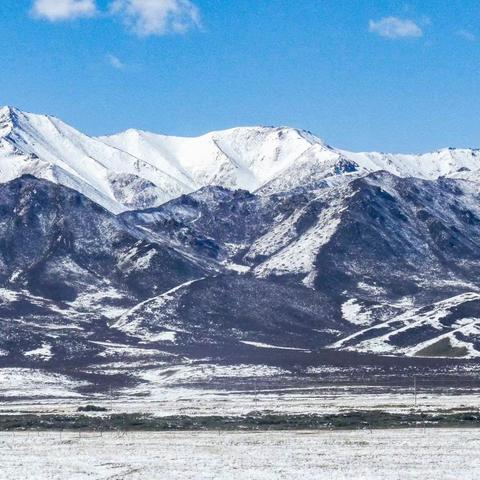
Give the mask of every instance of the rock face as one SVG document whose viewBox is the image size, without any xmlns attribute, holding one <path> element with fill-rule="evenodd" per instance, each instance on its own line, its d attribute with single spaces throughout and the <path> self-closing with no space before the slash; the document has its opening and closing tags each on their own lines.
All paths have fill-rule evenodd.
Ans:
<svg viewBox="0 0 480 480">
<path fill-rule="evenodd" d="M 28 351 L 32 346 L 38 348 L 43 341 L 34 345 L 23 341 L 35 330 L 40 336 L 57 330 L 66 334 L 69 342 L 94 330 L 130 306 L 176 285 L 215 271 L 214 265 L 170 245 L 149 242 L 141 231 L 125 225 L 122 220 L 77 192 L 62 186 L 27 175 L 0 186 L 0 265 L 2 333 L 0 343 L 5 343 L 3 349 L 11 354 Z M 12 342 L 10 335 L 18 335 L 19 342 Z"/>
<path fill-rule="evenodd" d="M 0 110 L 0 251 L 0 365 L 108 370 L 112 364 L 137 365 L 207 357 L 218 363 L 271 362 L 287 367 L 318 364 L 326 357 L 351 359 L 351 355 L 470 358 L 480 356 L 480 214 L 479 153 L 474 150 L 445 150 L 426 155 L 355 154 L 334 149 L 307 132 L 283 128 L 246 128 L 214 133 L 195 139 L 180 139 L 133 131 L 102 139 L 89 138 L 55 119 L 6 108 Z"/>
<path fill-rule="evenodd" d="M 359 344 L 358 351 L 377 353 L 421 354 L 422 348 L 414 349 L 417 344 L 433 341 L 448 331 L 460 342 L 465 325 L 474 330 L 480 312 L 478 303 L 469 301 L 478 291 L 477 273 L 480 266 L 480 214 L 477 186 L 470 181 L 454 179 L 425 180 L 398 177 L 386 172 L 378 172 L 353 180 L 347 184 L 315 190 L 295 191 L 288 194 L 255 195 L 240 191 L 230 192 L 221 188 L 208 188 L 172 201 L 158 208 L 140 212 L 130 212 L 122 215 L 126 222 L 179 243 L 196 254 L 216 259 L 228 268 L 243 272 L 242 282 L 256 282 L 261 279 L 273 284 L 300 289 L 284 295 L 287 300 L 284 308 L 305 289 L 311 292 L 311 304 L 316 297 L 323 307 L 314 314 L 318 322 L 310 321 L 311 330 L 306 337 L 322 347 L 329 341 L 323 333 L 318 339 L 315 331 L 335 330 L 335 335 L 345 336 L 346 330 L 371 328 L 368 335 L 385 334 L 384 323 L 397 325 L 399 313 L 412 322 L 417 320 L 411 308 L 434 308 L 437 303 L 456 306 L 456 322 L 430 325 L 429 334 L 418 335 L 418 329 L 412 330 L 409 350 L 393 343 L 384 350 Z M 186 317 L 178 298 L 188 298 L 193 287 L 189 285 L 168 298 L 168 318 Z M 354 337 L 347 342 L 333 342 L 332 348 L 356 349 Z M 164 318 L 152 304 L 147 304 L 148 316 L 157 318 L 160 325 Z M 255 313 L 262 311 L 251 297 L 247 302 Z M 446 306 L 438 315 L 438 320 L 451 314 Z M 477 356 L 476 349 L 468 348 L 467 356 Z M 410 335 L 409 328 L 405 328 L 404 339 Z M 165 299 L 161 297 L 157 300 L 164 306 Z M 238 295 L 237 304 L 246 296 Z M 236 288 L 226 288 L 230 295 Z M 468 312 L 468 318 L 461 315 L 461 311 Z M 202 281 L 194 289 L 202 289 Z M 128 325 L 124 317 L 120 325 Z M 210 315 L 204 312 L 196 318 Z"/>
</svg>

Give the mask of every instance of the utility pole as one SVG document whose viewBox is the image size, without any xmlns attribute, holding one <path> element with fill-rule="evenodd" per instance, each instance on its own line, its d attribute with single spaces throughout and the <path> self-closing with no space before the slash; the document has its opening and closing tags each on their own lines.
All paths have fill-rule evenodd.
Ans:
<svg viewBox="0 0 480 480">
<path fill-rule="evenodd" d="M 417 407 L 417 375 L 415 374 L 413 375 L 414 389 L 414 404 L 415 410 Z"/>
</svg>

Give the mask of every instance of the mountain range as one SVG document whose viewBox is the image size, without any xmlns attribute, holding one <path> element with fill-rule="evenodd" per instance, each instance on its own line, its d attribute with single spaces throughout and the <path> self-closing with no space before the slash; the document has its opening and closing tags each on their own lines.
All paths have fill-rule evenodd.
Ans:
<svg viewBox="0 0 480 480">
<path fill-rule="evenodd" d="M 0 111 L 0 365 L 58 369 L 104 370 L 115 361 L 135 366 L 146 359 L 164 362 L 207 357 L 225 363 L 280 362 L 283 366 L 316 365 L 327 356 L 348 359 L 392 357 L 470 359 L 480 356 L 480 150 L 447 148 L 423 155 L 356 153 L 334 148 L 309 132 L 287 127 L 245 127 L 209 133 L 197 138 L 170 137 L 136 130 L 99 138 L 87 136 L 55 118 L 4 107 Z"/>
</svg>

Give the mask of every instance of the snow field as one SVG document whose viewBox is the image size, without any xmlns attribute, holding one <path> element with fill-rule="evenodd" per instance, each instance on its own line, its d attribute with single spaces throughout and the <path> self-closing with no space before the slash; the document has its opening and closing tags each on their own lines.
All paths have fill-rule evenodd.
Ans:
<svg viewBox="0 0 480 480">
<path fill-rule="evenodd" d="M 2 461 L 2 479 L 17 480 L 31 478 L 38 480 L 128 479 L 215 480 L 246 479 L 299 479 L 338 480 L 342 479 L 371 480 L 425 479 L 429 478 L 473 480 L 480 478 L 480 456 L 472 454 L 480 449 L 480 431 L 473 429 L 406 429 L 398 430 L 307 432 L 303 431 L 242 433 L 238 432 L 199 432 L 103 434 L 91 433 L 0 433 L 0 457 Z"/>
</svg>

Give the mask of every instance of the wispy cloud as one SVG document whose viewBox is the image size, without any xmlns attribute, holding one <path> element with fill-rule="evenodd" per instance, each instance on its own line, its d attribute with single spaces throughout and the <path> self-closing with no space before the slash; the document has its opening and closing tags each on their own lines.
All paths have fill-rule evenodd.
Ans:
<svg viewBox="0 0 480 480">
<path fill-rule="evenodd" d="M 369 31 L 383 37 L 393 39 L 410 38 L 421 37 L 423 34 L 423 30 L 417 23 L 410 19 L 404 19 L 392 16 L 382 18 L 376 21 L 370 19 L 369 26 Z"/>
<path fill-rule="evenodd" d="M 61 21 L 75 19 L 81 17 L 87 17 L 95 15 L 97 11 L 96 0 L 35 0 L 33 4 L 32 11 L 33 15 L 52 21 Z"/>
<path fill-rule="evenodd" d="M 136 34 L 143 37 L 155 35 L 159 36 L 173 33 L 178 34 L 184 33 L 193 28 L 200 26 L 200 12 L 196 5 L 189 0 L 114 0 L 110 6 L 111 13 L 120 17 L 130 30 Z"/>
<path fill-rule="evenodd" d="M 123 62 L 116 56 L 112 54 L 107 54 L 106 59 L 109 65 L 115 69 L 119 70 L 123 70 L 126 68 L 126 64 Z"/>
<path fill-rule="evenodd" d="M 467 30 L 461 29 L 456 32 L 457 35 L 465 40 L 469 41 L 470 42 L 474 42 L 477 40 L 477 36 L 473 33 Z"/>
<path fill-rule="evenodd" d="M 120 19 L 130 31 L 141 37 L 154 36 L 160 36 L 170 34 L 182 34 L 194 28 L 198 28 L 201 24 L 199 8 L 190 0 L 111 0 L 105 5 L 103 13 Z M 96 0 L 33 0 L 33 6 L 31 11 L 34 16 L 54 22 L 93 16 L 100 12 Z"/>
</svg>

